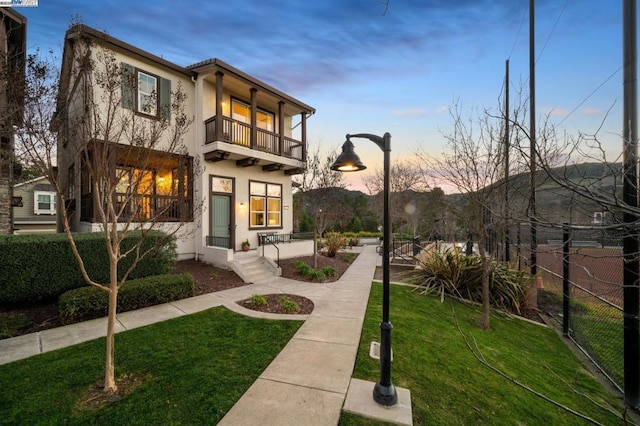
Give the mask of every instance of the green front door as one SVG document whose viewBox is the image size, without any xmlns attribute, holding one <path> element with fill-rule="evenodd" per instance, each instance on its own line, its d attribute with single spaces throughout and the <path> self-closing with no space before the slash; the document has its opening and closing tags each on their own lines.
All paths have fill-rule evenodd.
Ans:
<svg viewBox="0 0 640 426">
<path fill-rule="evenodd" d="M 231 248 L 231 212 L 230 208 L 231 204 L 231 196 L 227 195 L 212 195 L 211 200 L 211 216 L 212 232 L 211 245 L 219 247 Z"/>
</svg>

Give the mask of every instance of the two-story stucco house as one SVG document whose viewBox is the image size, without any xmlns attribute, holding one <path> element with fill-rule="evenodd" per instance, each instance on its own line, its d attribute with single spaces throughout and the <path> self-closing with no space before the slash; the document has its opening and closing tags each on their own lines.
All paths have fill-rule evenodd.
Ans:
<svg viewBox="0 0 640 426">
<path fill-rule="evenodd" d="M 133 90 L 123 88 L 121 108 L 132 109 L 137 120 L 155 120 L 170 105 L 173 88 L 181 87 L 187 97 L 185 113 L 194 120 L 183 139 L 188 152 L 173 156 L 170 165 L 155 166 L 153 161 L 145 161 L 144 165 L 137 163 L 134 155 L 117 155 L 111 167 L 132 169 L 131 176 L 148 175 L 149 187 L 136 203 L 135 215 L 143 215 L 160 208 L 164 209 L 167 228 L 176 222 L 186 222 L 187 235 L 177 242 L 180 259 L 197 258 L 216 265 L 227 266 L 241 249 L 242 241 L 249 240 L 253 253 L 269 256 L 274 247 L 258 247 L 259 234 L 274 232 L 284 234 L 293 232 L 292 176 L 302 172 L 306 165 L 306 120 L 315 112 L 313 108 L 218 59 L 210 59 L 185 67 L 176 64 L 84 25 L 75 25 L 66 32 L 58 104 L 58 168 L 61 180 L 66 180 L 66 207 L 71 215 L 72 229 L 76 231 L 95 231 L 100 229 L 95 213 L 97 198 L 81 158 L 73 155 L 71 142 L 73 129 L 66 129 L 70 116 L 83 110 L 82 102 L 89 90 L 96 99 L 97 84 L 91 75 L 75 76 L 71 71 L 82 55 L 95 58 L 104 47 L 113 52 L 123 71 L 134 83 Z M 281 257 L 312 253 L 312 243 L 290 243 L 277 251 Z M 170 198 L 162 190 L 168 187 L 180 187 Z"/>
</svg>

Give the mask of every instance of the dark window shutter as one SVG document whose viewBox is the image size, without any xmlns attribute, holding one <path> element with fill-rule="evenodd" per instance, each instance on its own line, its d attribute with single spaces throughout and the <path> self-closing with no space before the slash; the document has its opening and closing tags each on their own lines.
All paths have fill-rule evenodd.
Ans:
<svg viewBox="0 0 640 426">
<path fill-rule="evenodd" d="M 159 90 L 160 94 L 160 117 L 168 119 L 170 118 L 171 108 L 171 80 L 164 78 L 160 78 L 160 86 Z"/>
<path fill-rule="evenodd" d="M 121 104 L 123 108 L 129 109 L 133 110 L 135 106 L 135 90 L 136 86 L 135 73 L 134 67 L 132 65 L 122 62 L 121 65 L 121 72 L 122 70 L 121 81 L 122 81 L 121 88 L 122 95 Z"/>
</svg>

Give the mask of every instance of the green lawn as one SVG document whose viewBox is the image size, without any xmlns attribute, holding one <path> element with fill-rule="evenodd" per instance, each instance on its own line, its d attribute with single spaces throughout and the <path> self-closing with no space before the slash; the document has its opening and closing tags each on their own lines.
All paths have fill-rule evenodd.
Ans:
<svg viewBox="0 0 640 426">
<path fill-rule="evenodd" d="M 78 400 L 94 384 L 103 379 L 105 340 L 99 339 L 16 362 L 0 366 L 0 425 L 22 425 L 57 424 L 76 425 L 99 424 L 111 425 L 188 424 L 216 424 L 261 373 L 295 333 L 302 323 L 298 321 L 278 321 L 247 318 L 221 308 L 214 308 L 203 312 L 125 332 L 116 335 L 116 375 L 135 374 L 145 378 L 144 384 L 122 399 L 95 411 L 80 410 Z"/>
<path fill-rule="evenodd" d="M 621 413 L 612 396 L 599 384 L 552 330 L 500 315 L 491 316 L 491 331 L 481 331 L 475 325 L 480 317 L 480 309 L 446 301 L 441 304 L 438 298 L 422 296 L 406 287 L 391 286 L 390 319 L 394 327 L 392 341 L 394 356 L 392 367 L 392 379 L 395 385 L 411 390 L 414 425 L 453 425 L 480 424 L 503 425 L 572 425 L 589 423 L 519 387 L 513 382 L 481 364 L 474 356 L 465 342 L 464 335 L 472 348 L 490 364 L 519 382 L 552 399 L 603 424 L 623 424 L 622 420 L 591 402 L 588 398 Z M 368 356 L 370 341 L 379 341 L 379 323 L 381 316 L 381 284 L 374 284 L 365 321 L 354 377 L 376 382 L 379 372 L 378 362 Z M 378 424 L 353 415 L 343 414 L 340 425 L 365 425 Z M 583 393 L 589 397 L 579 395 L 575 392 Z"/>
</svg>

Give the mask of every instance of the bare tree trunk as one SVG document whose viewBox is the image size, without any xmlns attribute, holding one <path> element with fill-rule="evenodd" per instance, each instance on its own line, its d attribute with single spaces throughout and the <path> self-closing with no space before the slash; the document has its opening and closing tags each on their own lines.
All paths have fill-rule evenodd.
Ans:
<svg viewBox="0 0 640 426">
<path fill-rule="evenodd" d="M 117 309 L 118 283 L 117 270 L 117 262 L 112 259 L 110 268 L 111 282 L 109 292 L 108 325 L 107 327 L 106 346 L 106 357 L 104 389 L 105 392 L 113 393 L 117 392 L 117 385 L 115 379 L 115 324 Z"/>
<path fill-rule="evenodd" d="M 481 259 L 482 271 L 482 313 L 479 328 L 487 331 L 490 327 L 490 269 L 491 261 L 488 257 L 482 239 L 478 239 L 478 245 Z"/>
<path fill-rule="evenodd" d="M 314 233 L 314 245 L 313 264 L 314 262 L 313 267 L 315 269 L 317 269 L 317 265 L 318 247 L 317 245 L 318 241 L 318 237 L 317 228 L 316 231 Z"/>
</svg>

